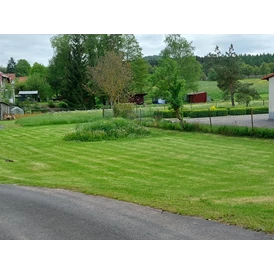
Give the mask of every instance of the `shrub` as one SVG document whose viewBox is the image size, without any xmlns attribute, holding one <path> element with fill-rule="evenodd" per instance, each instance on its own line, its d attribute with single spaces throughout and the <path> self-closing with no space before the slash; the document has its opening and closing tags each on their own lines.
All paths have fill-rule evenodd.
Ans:
<svg viewBox="0 0 274 274">
<path fill-rule="evenodd" d="M 229 111 L 229 115 L 246 115 L 246 108 L 230 108 Z"/>
<path fill-rule="evenodd" d="M 217 111 L 215 110 L 204 109 L 200 109 L 198 110 L 193 110 L 189 111 L 189 117 L 191 118 L 208 117 L 209 117 L 210 114 L 212 118 L 213 117 L 217 115 Z"/>
<path fill-rule="evenodd" d="M 48 104 L 48 107 L 53 108 L 57 107 L 56 106 L 54 102 L 52 101 L 51 100 Z"/>
<path fill-rule="evenodd" d="M 136 114 L 134 112 L 134 104 L 130 103 L 120 103 L 118 104 L 114 104 L 113 111 L 114 118 L 115 117 L 129 118 L 132 119 L 136 117 Z"/>
<path fill-rule="evenodd" d="M 66 102 L 62 101 L 60 103 L 59 101 L 57 105 L 58 107 L 59 108 L 68 108 L 68 104 Z"/>
<path fill-rule="evenodd" d="M 265 114 L 269 112 L 269 108 L 265 106 L 262 106 L 260 107 L 246 108 L 246 114 L 251 114 L 251 109 L 253 109 L 253 114 Z"/>
<path fill-rule="evenodd" d="M 129 137 L 134 138 L 141 136 L 145 136 L 149 134 L 149 130 L 133 121 L 128 120 L 121 118 L 111 118 L 113 119 L 100 120 L 85 124 L 77 125 L 75 131 L 64 136 L 64 140 L 71 141 L 69 140 L 84 141 L 93 141 L 110 140 Z"/>
<path fill-rule="evenodd" d="M 216 112 L 217 116 L 227 116 L 228 114 L 228 109 L 224 108 L 218 108 Z"/>
</svg>

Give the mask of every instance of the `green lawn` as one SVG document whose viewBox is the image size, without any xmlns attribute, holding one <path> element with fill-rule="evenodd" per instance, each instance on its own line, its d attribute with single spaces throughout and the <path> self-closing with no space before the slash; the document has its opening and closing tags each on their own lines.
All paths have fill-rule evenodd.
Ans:
<svg viewBox="0 0 274 274">
<path fill-rule="evenodd" d="M 0 183 L 39 186 L 54 188 L 62 188 L 85 193 L 104 196 L 149 206 L 185 215 L 199 216 L 249 228 L 274 233 L 274 140 L 264 140 L 227 137 L 209 134 L 189 133 L 150 129 L 153 133 L 147 137 L 136 139 L 125 139 L 90 143 L 86 142 L 70 142 L 62 140 L 65 134 L 75 128 L 74 124 L 23 127 L 14 124 L 14 121 L 0 121 L 5 128 L 0 131 L 1 148 L 0 157 Z M 3 159 L 11 159 L 15 162 L 7 162 Z"/>
<path fill-rule="evenodd" d="M 199 84 L 199 91 L 206 91 L 211 98 L 212 99 L 215 101 L 219 101 L 222 100 L 222 92 L 217 86 L 217 82 L 215 81 L 200 81 Z M 251 79 L 247 79 L 241 80 L 241 82 L 248 83 L 253 83 L 253 85 L 258 92 L 262 98 L 264 100 L 268 100 L 268 81 L 264 80 L 262 80 L 259 78 L 249 78 Z"/>
<path fill-rule="evenodd" d="M 202 92 L 203 91 L 207 92 L 208 96 L 211 98 L 212 102 L 208 104 L 210 106 L 215 105 L 223 107 L 230 107 L 232 102 L 228 101 L 223 102 L 223 93 L 217 86 L 217 82 L 215 81 L 200 81 L 199 83 L 198 92 Z M 261 99 L 260 100 L 252 101 L 251 104 L 255 106 L 268 105 L 269 92 L 268 87 L 269 82 L 265 80 L 261 80 L 260 78 L 249 78 L 251 79 L 247 79 L 241 80 L 241 82 L 248 83 L 253 83 L 253 84 L 255 88 L 258 92 L 261 97 Z M 151 104 L 152 100 L 152 99 L 147 96 L 145 96 L 145 100 L 146 104 Z M 195 107 L 199 107 L 199 104 L 195 104 Z M 201 107 L 205 107 L 205 104 L 201 104 Z M 189 105 L 188 104 L 184 104 L 184 106 L 188 107 Z M 156 105 L 158 108 L 162 106 Z M 236 104 L 237 106 L 237 101 Z"/>
</svg>

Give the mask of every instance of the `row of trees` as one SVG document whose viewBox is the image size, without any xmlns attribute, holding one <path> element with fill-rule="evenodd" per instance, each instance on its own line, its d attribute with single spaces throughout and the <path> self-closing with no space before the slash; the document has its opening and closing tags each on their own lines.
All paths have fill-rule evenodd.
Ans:
<svg viewBox="0 0 274 274">
<path fill-rule="evenodd" d="M 238 55 L 242 62 L 241 67 L 241 72 L 243 76 L 249 78 L 249 77 L 266 75 L 270 73 L 274 73 L 274 54 L 247 55 Z M 207 56 L 202 57 L 196 56 L 197 61 L 201 64 L 202 68 L 201 79 L 202 80 L 216 81 L 216 73 L 209 60 Z M 143 58 L 148 62 L 149 66 L 149 71 L 152 75 L 158 65 L 162 55 L 154 55 L 152 56 L 147 56 Z"/>
<path fill-rule="evenodd" d="M 198 91 L 198 85 L 203 69 L 207 69 L 214 77 L 225 96 L 229 96 L 233 106 L 235 102 L 235 98 L 246 102 L 259 96 L 250 84 L 243 85 L 238 81 L 242 78 L 243 64 L 241 58 L 236 54 L 231 44 L 229 51 L 222 54 L 217 46 L 215 52 L 207 55 L 202 66 L 194 54 L 194 46 L 179 34 L 165 35 L 165 47 L 156 59 L 157 63 L 152 70 L 147 61 L 142 56 L 142 51 L 134 35 L 130 34 L 70 34 L 65 35 L 57 35 L 52 38 L 51 43 L 54 50 L 54 54 L 47 68 L 40 64 L 36 63 L 23 73 L 23 63 L 20 59 L 17 63 L 11 58 L 6 69 L 10 72 L 11 68 L 17 69 L 22 68 L 20 73 L 29 75 L 27 82 L 23 84 L 19 82 L 16 85 L 16 90 L 38 90 L 43 101 L 53 96 L 61 98 L 67 102 L 70 108 L 79 109 L 86 109 L 93 108 L 101 104 L 108 104 L 112 106 L 116 103 L 128 101 L 129 97 L 135 93 L 149 92 L 152 98 L 162 98 L 168 100 L 180 119 L 180 110 L 185 92 Z"/>
</svg>

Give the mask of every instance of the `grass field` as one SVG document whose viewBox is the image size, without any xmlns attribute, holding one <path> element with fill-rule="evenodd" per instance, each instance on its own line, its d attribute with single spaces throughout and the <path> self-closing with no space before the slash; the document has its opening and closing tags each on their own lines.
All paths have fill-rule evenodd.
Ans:
<svg viewBox="0 0 274 274">
<path fill-rule="evenodd" d="M 202 92 L 203 91 L 207 92 L 208 96 L 211 98 L 212 102 L 207 105 L 216 105 L 217 103 L 217 106 L 227 107 L 231 106 L 231 102 L 229 101 L 223 101 L 223 93 L 217 86 L 217 82 L 215 81 L 200 81 L 199 84 L 198 92 Z M 251 104 L 255 106 L 268 105 L 269 94 L 268 85 L 268 81 L 264 80 L 262 80 L 259 78 L 249 78 L 251 79 L 247 79 L 241 80 L 241 82 L 248 83 L 253 83 L 253 84 L 255 88 L 258 92 L 261 97 L 261 99 L 260 100 L 252 101 Z M 146 104 L 151 104 L 152 100 L 149 96 L 146 96 L 145 99 Z M 185 104 L 183 105 L 187 107 L 191 105 L 189 104 Z M 235 102 L 237 106 L 237 104 L 239 103 Z M 196 108 L 197 104 L 195 104 Z"/>
<path fill-rule="evenodd" d="M 217 86 L 217 82 L 215 81 L 200 81 L 199 84 L 199 91 L 206 91 L 211 98 L 215 101 L 219 101 L 222 100 L 222 92 Z M 262 80 L 259 78 L 249 78 L 251 79 L 247 79 L 241 80 L 241 82 L 246 83 L 253 83 L 254 88 L 258 91 L 259 94 L 262 98 L 262 100 L 268 100 L 268 81 L 264 80 Z"/>
<path fill-rule="evenodd" d="M 14 121 L 0 121 L 5 128 L 0 130 L 1 150 L 0 157 L 0 183 L 39 186 L 54 188 L 62 188 L 85 193 L 104 196 L 149 206 L 185 215 L 198 216 L 244 227 L 274 233 L 274 180 L 273 176 L 274 164 L 274 140 L 261 140 L 255 139 L 227 137 L 216 135 L 167 131 L 152 128 L 150 136 L 137 139 L 125 139 L 90 143 L 86 142 L 69 142 L 63 140 L 64 135 L 75 128 L 74 124 L 47 125 L 41 126 L 24 127 L 14 124 Z M 8 162 L 4 159 L 11 159 L 15 162 Z"/>
</svg>

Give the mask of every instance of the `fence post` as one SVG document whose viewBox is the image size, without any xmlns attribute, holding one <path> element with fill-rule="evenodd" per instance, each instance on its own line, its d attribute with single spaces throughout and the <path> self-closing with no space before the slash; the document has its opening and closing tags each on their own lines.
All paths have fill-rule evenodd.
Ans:
<svg viewBox="0 0 274 274">
<path fill-rule="evenodd" d="M 105 117 L 104 108 L 105 107 L 102 108 L 103 112 L 103 119 Z"/>
<path fill-rule="evenodd" d="M 139 109 L 140 111 L 140 125 L 142 120 L 141 113 L 141 108 Z"/>
<path fill-rule="evenodd" d="M 252 130 L 252 134 L 254 131 L 254 127 L 253 114 L 253 108 L 251 108 L 251 120 Z"/>
<path fill-rule="evenodd" d="M 211 110 L 209 108 L 209 115 L 210 125 L 210 129 L 212 133 L 212 125 L 211 114 Z"/>
</svg>

